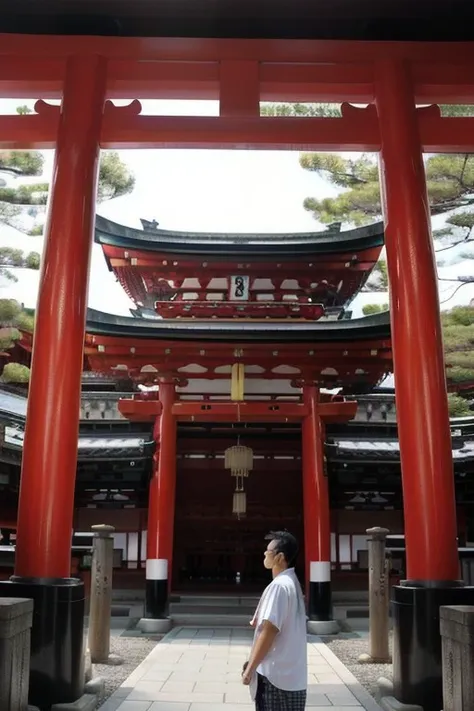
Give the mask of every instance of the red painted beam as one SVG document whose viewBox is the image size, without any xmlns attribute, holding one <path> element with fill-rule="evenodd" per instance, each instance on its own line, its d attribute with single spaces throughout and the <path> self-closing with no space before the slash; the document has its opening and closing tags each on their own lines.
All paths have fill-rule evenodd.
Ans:
<svg viewBox="0 0 474 711">
<path fill-rule="evenodd" d="M 1 55 L 12 55 L 22 60 L 67 57 L 74 53 L 97 54 L 112 60 L 139 61 L 214 62 L 222 60 L 246 59 L 260 62 L 339 63 L 343 57 L 355 63 L 364 63 L 383 58 L 396 58 L 414 62 L 472 63 L 472 46 L 471 42 L 401 42 L 330 40 L 223 39 L 213 38 L 165 38 L 119 37 L 0 34 Z"/>
<path fill-rule="evenodd" d="M 307 407 L 302 404 L 291 403 L 247 402 L 233 402 L 219 403 L 186 401 L 173 404 L 173 413 L 180 422 L 204 422 L 208 421 L 221 422 L 231 421 L 236 422 L 300 422 L 307 414 Z"/>
<path fill-rule="evenodd" d="M 259 64 L 260 101 L 293 102 L 335 102 L 372 103 L 374 92 L 372 60 L 342 63 L 339 56 L 336 61 L 316 63 L 314 57 L 303 62 L 264 61 Z M 116 99 L 138 98 L 153 99 L 217 100 L 219 96 L 219 58 L 203 61 L 195 58 L 182 61 L 113 58 L 109 61 L 107 98 Z M 29 57 L 12 55 L 3 57 L 0 67 L 0 96 L 6 98 L 34 98 L 56 99 L 61 97 L 65 68 L 65 57 Z M 413 74 L 416 102 L 421 103 L 471 103 L 474 98 L 474 85 L 472 61 L 456 60 L 455 53 L 443 63 L 438 55 L 432 62 L 427 61 L 428 51 L 423 61 L 413 63 Z"/>
<path fill-rule="evenodd" d="M 235 343 L 194 341 L 190 342 L 167 339 L 141 339 L 125 337 L 109 336 L 98 334 L 86 334 L 85 341 L 86 352 L 97 353 L 99 345 L 104 347 L 104 354 L 114 353 L 127 355 L 131 358 L 135 355 L 157 354 L 188 356 L 192 356 L 220 354 L 225 357 L 229 354 L 235 359 L 234 351 L 237 346 L 244 351 L 243 356 L 253 356 L 255 351 L 261 355 L 262 343 Z M 372 351 L 379 351 L 391 349 L 391 339 L 375 339 L 371 340 L 333 341 L 298 344 L 266 343 L 265 345 L 271 353 L 272 361 L 276 350 L 278 356 L 283 357 L 305 353 L 312 356 L 318 353 L 335 352 L 345 356 L 354 353 L 358 355 L 362 352 L 371 355 Z"/>
<path fill-rule="evenodd" d="M 119 148 L 180 148 L 199 149 L 204 148 L 227 149 L 231 148 L 276 150 L 282 148 L 305 150 L 338 150 L 375 152 L 380 146 L 378 123 L 375 115 L 368 116 L 362 111 L 353 110 L 350 117 L 330 119 L 289 117 L 280 118 L 268 117 L 160 117 L 128 114 L 110 111 L 105 114 L 100 146 L 105 149 Z"/>
<path fill-rule="evenodd" d="M 301 118 L 285 117 L 281 118 L 265 117 L 246 118 L 196 117 L 168 117 L 107 113 L 104 118 L 101 145 L 103 149 L 152 148 L 266 149 L 270 150 L 287 149 L 318 151 L 360 151 L 377 152 L 380 147 L 379 127 L 375 113 L 354 109 L 344 118 Z M 59 111 L 51 111 L 44 115 L 0 116 L 0 149 L 51 149 L 55 146 L 59 116 Z M 424 152 L 474 152 L 474 118 L 441 118 L 421 112 L 419 119 L 420 133 Z"/>
<path fill-rule="evenodd" d="M 331 402 L 320 402 L 318 405 L 318 412 L 325 424 L 343 422 L 353 419 L 356 416 L 358 405 L 357 401 L 344 401 L 336 400 Z"/>
<path fill-rule="evenodd" d="M 140 252 L 141 256 L 136 256 L 127 250 L 122 250 L 128 252 L 129 257 L 110 257 L 110 263 L 113 268 L 129 268 L 148 276 L 159 270 L 159 279 L 172 278 L 180 280 L 192 277 L 203 277 L 204 270 L 207 275 L 222 274 L 228 277 L 232 269 L 238 269 L 238 260 L 228 257 L 226 262 L 219 263 L 213 262 L 208 262 L 206 267 L 202 267 L 203 256 L 199 257 L 190 263 L 189 257 L 181 261 L 178 255 L 154 255 L 150 252 Z M 351 261 L 354 254 L 338 260 L 336 255 L 332 255 L 333 261 L 324 260 L 325 255 L 304 255 L 299 262 L 283 263 L 279 269 L 276 262 L 282 256 L 272 258 L 270 253 L 265 259 L 265 264 L 253 258 L 251 264 L 246 265 L 245 269 L 246 273 L 254 275 L 258 278 L 264 278 L 262 272 L 269 275 L 273 274 L 275 278 L 281 279 L 284 272 L 286 280 L 301 272 L 304 276 L 308 276 L 308 261 L 313 258 L 318 260 L 311 273 L 311 281 L 318 281 L 318 275 L 323 275 L 326 279 L 328 270 L 334 271 L 344 276 L 351 272 L 358 271 L 368 271 L 372 269 L 377 259 L 373 261 Z M 188 287 L 182 287 L 174 291 L 192 292 L 194 288 Z M 358 259 L 367 258 L 364 252 L 359 252 Z M 260 291 L 268 292 L 269 288 L 261 288 Z M 104 253 L 108 255 L 110 251 L 104 247 Z M 376 250 L 380 255 L 381 247 Z M 177 264 L 172 263 L 177 260 Z"/>
<path fill-rule="evenodd" d="M 154 421 L 157 416 L 161 414 L 162 407 L 160 402 L 157 400 L 136 400 L 124 398 L 118 400 L 118 411 L 126 418 L 133 421 Z"/>
</svg>

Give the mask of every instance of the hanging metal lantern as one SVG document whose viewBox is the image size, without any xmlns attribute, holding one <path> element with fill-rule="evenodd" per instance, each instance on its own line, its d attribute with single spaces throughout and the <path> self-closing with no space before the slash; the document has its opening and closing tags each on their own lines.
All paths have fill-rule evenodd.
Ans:
<svg viewBox="0 0 474 711">
<path fill-rule="evenodd" d="M 233 513 L 238 519 L 242 518 L 246 516 L 247 509 L 246 492 L 241 490 L 242 491 L 236 490 L 233 495 Z"/>
<path fill-rule="evenodd" d="M 236 445 L 229 448 L 225 451 L 225 468 L 231 470 L 231 475 L 237 477 L 248 477 L 249 471 L 253 470 L 253 449 L 240 445 Z"/>
</svg>

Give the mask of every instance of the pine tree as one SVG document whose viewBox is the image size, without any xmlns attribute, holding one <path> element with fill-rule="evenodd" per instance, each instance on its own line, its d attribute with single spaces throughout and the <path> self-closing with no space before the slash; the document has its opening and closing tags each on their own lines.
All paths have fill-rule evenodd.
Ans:
<svg viewBox="0 0 474 711">
<path fill-rule="evenodd" d="M 44 155 L 37 151 L 0 151 L 0 222 L 21 229 L 25 212 L 34 217 L 43 214 L 48 197 L 49 185 L 45 181 L 29 184 L 10 185 L 24 178 L 41 176 L 44 168 Z M 135 184 L 135 178 L 117 152 L 110 151 L 102 154 L 99 169 L 98 196 L 99 201 L 112 199 L 132 192 Z M 34 313 L 24 309 L 18 302 L 8 299 L 0 299 L 0 355 L 8 358 L 8 352 L 21 336 L 19 329 L 34 330 Z M 0 247 L 0 275 L 12 281 L 17 281 L 13 269 L 20 267 L 37 270 L 40 268 L 40 253 L 33 251 L 25 255 L 22 250 L 8 247 Z M 5 382 L 27 383 L 29 379 L 29 368 L 18 363 L 6 363 L 1 378 Z M 30 235 L 42 235 L 44 225 L 40 221 L 29 231 Z M 32 113 L 27 106 L 17 107 L 17 113 L 22 114 Z"/>
</svg>

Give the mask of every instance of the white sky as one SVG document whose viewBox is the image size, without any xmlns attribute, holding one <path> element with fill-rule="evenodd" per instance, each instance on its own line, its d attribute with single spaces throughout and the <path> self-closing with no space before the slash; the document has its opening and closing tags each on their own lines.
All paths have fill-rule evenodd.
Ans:
<svg viewBox="0 0 474 711">
<path fill-rule="evenodd" d="M 336 189 L 316 175 L 299 167 L 299 153 L 279 151 L 130 150 L 119 153 L 135 174 L 136 184 L 132 194 L 98 205 L 98 213 L 119 223 L 140 228 L 140 218 L 156 219 L 162 228 L 190 231 L 281 232 L 316 231 L 323 228 L 302 206 L 303 200 L 310 195 L 319 198 L 336 195 Z M 133 305 L 107 269 L 100 246 L 94 245 L 89 288 L 89 304 L 92 308 L 126 316 Z M 39 272 L 18 269 L 18 283 L 0 281 L 0 297 L 16 298 L 30 308 L 36 306 Z M 144 113 L 160 114 L 217 115 L 217 102 L 144 101 Z M 0 246 L 12 246 L 28 251 L 42 251 L 42 237 L 29 237 L 11 228 L 0 224 Z M 474 261 L 457 262 L 455 253 L 466 250 L 461 247 L 444 253 L 454 264 L 440 269 L 440 276 L 474 275 Z M 387 303 L 387 294 L 365 293 L 359 295 L 352 305 L 354 317 L 360 316 L 362 307 L 366 303 Z M 444 309 L 460 303 L 468 303 L 474 296 L 474 284 L 461 288 L 454 298 L 443 305 Z M 0 102 L 0 113 L 12 113 L 18 103 L 33 105 L 30 101 L 4 101 Z M 53 151 L 45 152 L 46 160 L 44 178 L 49 180 L 52 167 Z M 440 284 L 441 300 L 446 299 L 455 289 L 456 284 Z M 9 184 L 15 185 L 15 179 L 9 179 Z M 24 182 L 37 182 L 37 177 Z M 26 220 L 24 225 L 29 226 L 32 220 Z"/>
</svg>

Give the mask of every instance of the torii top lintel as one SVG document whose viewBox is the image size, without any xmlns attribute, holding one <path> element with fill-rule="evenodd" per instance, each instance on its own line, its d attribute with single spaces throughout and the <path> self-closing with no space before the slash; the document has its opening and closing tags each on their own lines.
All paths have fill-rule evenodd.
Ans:
<svg viewBox="0 0 474 711">
<path fill-rule="evenodd" d="M 117 107 L 107 103 L 99 142 L 103 148 L 245 148 L 378 151 L 381 147 L 378 120 L 374 105 L 379 63 L 389 61 L 404 62 L 412 78 L 414 104 L 421 105 L 440 103 L 472 103 L 474 99 L 474 62 L 473 43 L 364 42 L 305 40 L 267 40 L 87 37 L 16 35 L 1 35 L 0 96 L 20 98 L 35 97 L 46 99 L 60 98 L 67 75 L 67 58 L 74 54 L 99 54 L 107 60 L 107 98 L 213 99 L 219 101 L 219 117 L 172 117 L 143 115 L 138 102 L 129 107 Z M 55 146 L 60 108 L 41 104 L 37 114 L 0 117 L 0 148 L 51 148 Z M 421 143 L 426 152 L 472 152 L 474 148 L 474 118 L 443 118 L 434 108 L 417 108 Z M 342 118 L 260 117 L 260 101 L 323 102 L 369 104 L 368 108 L 357 108 L 344 103 Z"/>
</svg>

